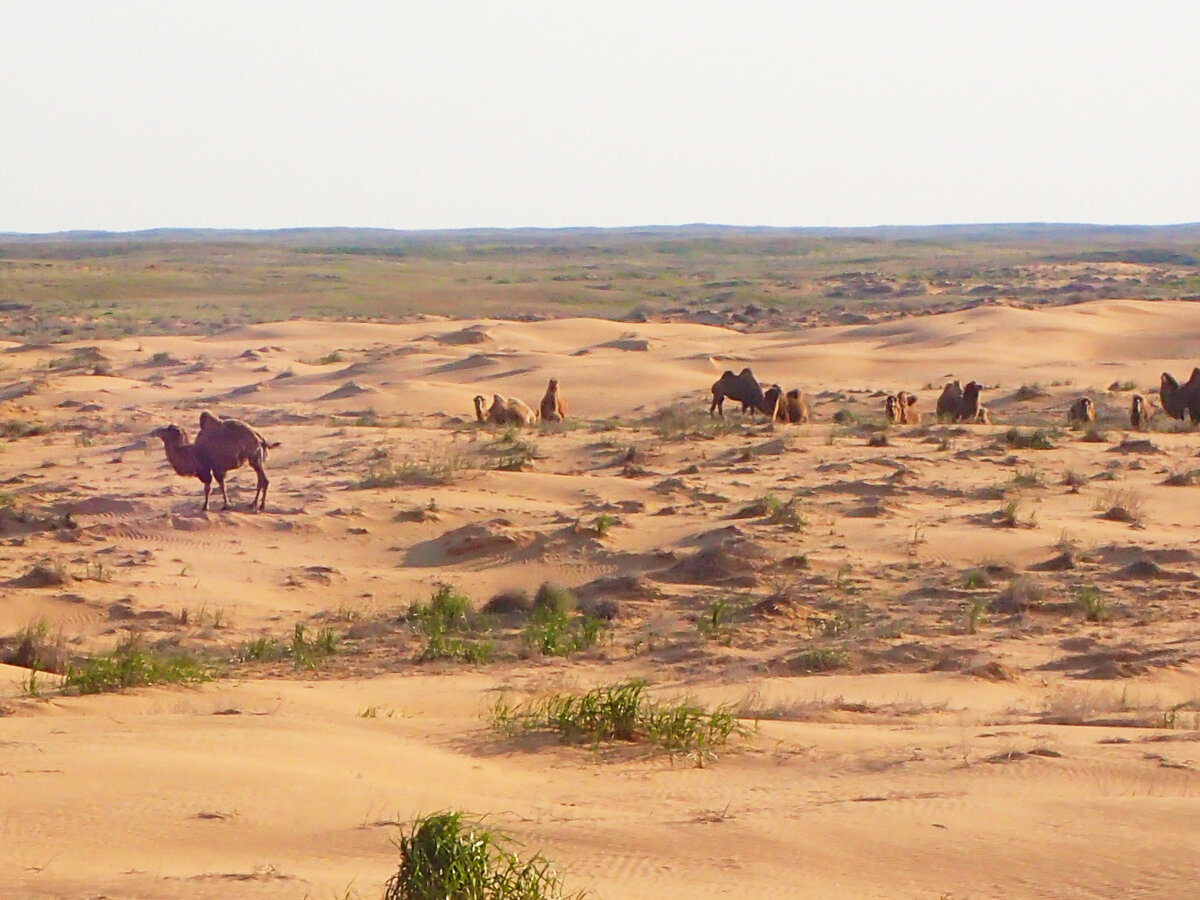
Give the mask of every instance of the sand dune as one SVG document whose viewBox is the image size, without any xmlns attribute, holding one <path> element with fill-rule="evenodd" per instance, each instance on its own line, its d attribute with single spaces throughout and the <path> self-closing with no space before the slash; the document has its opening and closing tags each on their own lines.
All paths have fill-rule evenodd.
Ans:
<svg viewBox="0 0 1200 900">
<path fill-rule="evenodd" d="M 0 804 L 7 812 L 0 850 L 0 897 L 374 897 L 398 863 L 390 838 L 417 814 L 454 807 L 481 814 L 559 863 L 569 884 L 605 897 L 1189 897 L 1197 875 L 1196 736 L 1200 731 L 1200 559 L 1197 434 L 1159 419 L 1150 434 L 1128 433 L 1129 381 L 1151 396 L 1163 369 L 1187 377 L 1200 334 L 1193 303 L 1108 301 L 1035 311 L 994 306 L 884 323 L 753 334 L 688 323 L 453 321 L 432 317 L 402 325 L 285 321 L 206 335 L 94 343 L 111 375 L 61 362 L 81 347 L 3 347 L 8 379 L 0 486 L 0 637 L 40 624 L 65 657 L 106 651 L 134 631 L 150 646 L 182 647 L 227 662 L 215 683 L 84 697 L 61 695 L 47 673 L 31 697 L 28 667 L 0 664 Z M 484 712 L 502 689 L 517 697 L 635 678 L 647 678 L 656 696 L 735 704 L 755 733 L 701 767 L 632 747 L 592 749 L 506 740 L 487 729 Z M 548 579 L 613 605 L 603 644 L 567 659 L 515 652 L 520 622 L 494 626 L 501 659 L 486 665 L 417 661 L 424 638 L 402 619 L 409 606 L 450 582 L 481 606 L 499 590 L 533 590 Z M 151 428 L 172 420 L 193 432 L 202 408 L 247 419 L 271 439 L 267 512 L 247 513 L 254 475 L 244 468 L 229 474 L 235 510 L 200 513 L 202 485 L 171 472 Z M 723 426 L 706 416 L 711 381 L 741 367 L 809 395 L 815 422 L 790 428 L 728 410 Z M 882 391 L 914 390 L 927 417 L 946 379 L 979 380 L 996 425 L 883 428 Z M 498 393 L 535 403 L 557 377 L 572 409 L 568 424 L 510 432 L 475 425 L 471 397 Z M 341 651 L 311 670 L 284 659 L 239 661 L 256 638 L 286 643 L 298 625 L 337 632 Z M 1096 399 L 1100 420 L 1093 435 L 1066 429 L 1066 406 L 1082 392 Z M 1042 429 L 1051 449 L 1020 448 L 1006 434 Z M 17 640 L 3 640 L 0 659 L 16 659 Z"/>
</svg>

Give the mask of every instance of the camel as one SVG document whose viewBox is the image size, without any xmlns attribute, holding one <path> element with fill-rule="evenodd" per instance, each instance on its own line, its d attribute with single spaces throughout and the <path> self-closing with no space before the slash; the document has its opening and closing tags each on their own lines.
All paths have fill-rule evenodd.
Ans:
<svg viewBox="0 0 1200 900">
<path fill-rule="evenodd" d="M 1134 394 L 1131 399 L 1130 422 L 1133 429 L 1140 431 L 1146 430 L 1156 410 L 1142 394 Z"/>
<path fill-rule="evenodd" d="M 200 417 L 200 429 L 194 443 L 189 441 L 187 434 L 182 428 L 173 424 L 155 429 L 150 434 L 162 439 L 167 457 L 176 473 L 183 476 L 196 477 L 205 485 L 203 510 L 208 511 L 212 481 L 214 477 L 222 491 L 224 502 L 223 510 L 230 508 L 225 483 L 225 473 L 247 463 L 255 470 L 257 477 L 255 497 L 250 506 L 250 510 L 263 510 L 269 482 L 264 467 L 268 449 L 279 446 L 278 442 L 269 442 L 260 434 L 243 421 L 235 419 L 221 419 L 204 410 Z"/>
<path fill-rule="evenodd" d="M 1093 401 L 1087 397 L 1080 397 L 1073 402 L 1068 411 L 1068 422 L 1070 425 L 1079 424 L 1087 424 L 1094 423 L 1096 418 L 1095 405 Z"/>
<path fill-rule="evenodd" d="M 565 422 L 567 409 L 566 403 L 562 395 L 557 378 L 550 378 L 546 392 L 540 403 L 540 414 L 542 422 Z"/>
<path fill-rule="evenodd" d="M 936 403 L 936 415 L 939 420 L 946 419 L 956 420 L 963 400 L 963 392 L 959 380 L 946 384 Z"/>
<path fill-rule="evenodd" d="M 920 424 L 921 414 L 913 408 L 917 402 L 917 397 L 908 391 L 901 391 L 895 395 L 890 395 L 884 399 L 885 413 L 889 423 L 894 424 Z"/>
<path fill-rule="evenodd" d="M 963 389 L 963 394 L 957 418 L 959 421 L 988 423 L 987 414 L 980 402 L 980 395 L 982 388 L 978 383 L 971 381 Z"/>
<path fill-rule="evenodd" d="M 710 406 L 710 417 L 715 413 L 723 418 L 723 401 L 728 398 L 741 402 L 743 414 L 752 409 L 771 415 L 773 411 L 765 408 L 764 393 L 763 389 L 749 368 L 744 368 L 737 376 L 728 369 L 712 386 L 712 402 Z"/>
<path fill-rule="evenodd" d="M 939 420 L 949 419 L 956 422 L 966 422 L 984 424 L 991 424 L 987 408 L 980 404 L 981 385 L 974 381 L 970 382 L 964 387 L 957 381 L 946 384 L 936 404 L 936 413 Z"/>
<path fill-rule="evenodd" d="M 800 389 L 792 389 L 787 392 L 783 401 L 782 411 L 787 422 L 795 424 L 803 424 L 809 421 L 810 414 L 809 407 Z"/>
<path fill-rule="evenodd" d="M 494 394 L 491 407 L 484 411 L 485 398 L 481 395 L 477 395 L 474 399 L 476 414 L 478 421 L 501 425 L 534 425 L 537 421 L 537 414 L 526 404 L 517 398 L 506 398 L 498 394 Z"/>
<path fill-rule="evenodd" d="M 1161 376 L 1160 393 L 1161 407 L 1171 417 L 1181 420 L 1188 416 L 1193 424 L 1200 422 L 1200 368 L 1194 368 L 1188 381 L 1181 385 L 1170 373 L 1163 372 Z"/>
</svg>

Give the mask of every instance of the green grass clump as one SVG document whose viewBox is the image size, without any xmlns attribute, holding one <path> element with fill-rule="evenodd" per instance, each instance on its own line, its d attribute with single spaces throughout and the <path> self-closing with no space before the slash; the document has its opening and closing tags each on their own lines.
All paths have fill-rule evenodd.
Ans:
<svg viewBox="0 0 1200 900">
<path fill-rule="evenodd" d="M 1094 622 L 1104 622 L 1108 617 L 1108 604 L 1104 597 L 1094 586 L 1083 586 L 1077 591 L 1075 599 L 1075 606 L 1084 616 L 1087 621 Z"/>
<path fill-rule="evenodd" d="M 418 654 L 418 661 L 457 660 L 476 664 L 491 661 L 493 653 L 492 643 L 458 636 L 475 630 L 476 614 L 469 598 L 449 585 L 440 585 L 427 604 L 413 603 L 407 616 L 414 629 L 426 635 L 426 643 Z"/>
<path fill-rule="evenodd" d="M 37 671 L 60 674 L 64 672 L 66 665 L 65 641 L 61 630 L 52 634 L 49 626 L 43 620 L 20 629 L 15 635 L 5 639 L 0 639 L 0 662 Z"/>
<path fill-rule="evenodd" d="M 727 644 L 731 642 L 733 636 L 729 633 L 728 624 L 734 608 L 725 599 L 718 599 L 712 603 L 706 613 L 697 620 L 697 629 L 705 640 Z"/>
<path fill-rule="evenodd" d="M 1015 427 L 1009 429 L 1004 436 L 1005 442 L 1014 449 L 1024 449 L 1049 450 L 1054 448 L 1049 435 L 1044 429 L 1037 429 L 1027 432 Z"/>
<path fill-rule="evenodd" d="M 793 663 L 798 670 L 806 672 L 823 672 L 830 671 L 845 667 L 849 662 L 849 657 L 846 651 L 835 648 L 812 648 L 801 651 L 793 659 Z"/>
<path fill-rule="evenodd" d="M 474 612 L 470 599 L 465 595 L 457 592 L 451 585 L 443 584 L 438 587 L 427 604 L 413 603 L 410 607 L 408 614 L 409 620 L 428 633 L 438 632 L 470 630 Z"/>
<path fill-rule="evenodd" d="M 604 538 L 612 527 L 618 523 L 618 519 L 610 514 L 604 513 L 597 516 L 593 523 L 594 528 L 598 537 Z"/>
<path fill-rule="evenodd" d="M 521 633 L 521 646 L 527 654 L 539 654 L 545 656 L 566 656 L 596 646 L 599 642 L 605 628 L 603 620 L 584 614 L 573 615 L 569 612 L 555 607 L 535 605 L 529 621 Z"/>
<path fill-rule="evenodd" d="M 326 627 L 319 629 L 315 637 L 308 637 L 306 626 L 298 621 L 294 628 L 293 635 L 288 651 L 297 667 L 312 668 L 336 652 L 337 637 L 332 628 Z"/>
<path fill-rule="evenodd" d="M 585 742 L 594 745 L 611 742 L 645 743 L 672 754 L 689 755 L 700 767 L 734 736 L 745 737 L 749 732 L 728 707 L 707 708 L 688 700 L 670 702 L 654 700 L 646 694 L 646 684 L 641 681 L 631 681 L 595 688 L 583 694 L 556 694 L 513 705 L 502 695 L 491 708 L 492 728 L 507 734 L 541 732 L 557 735 L 564 742 Z"/>
<path fill-rule="evenodd" d="M 270 636 L 261 636 L 245 643 L 238 654 L 238 661 L 272 661 L 284 658 L 289 653 L 288 648 L 277 639 Z"/>
<path fill-rule="evenodd" d="M 488 448 L 486 452 L 494 458 L 493 468 L 502 471 L 522 471 L 542 456 L 534 440 L 521 437 L 516 427 L 510 427 L 498 437 Z"/>
<path fill-rule="evenodd" d="M 479 823 L 467 823 L 460 812 L 446 812 L 428 816 L 416 821 L 407 833 L 402 833 L 398 841 L 401 858 L 399 868 L 386 884 L 383 900 L 539 900 L 579 900 L 583 893 L 565 894 L 563 885 L 552 864 L 538 852 L 522 862 L 505 837 Z"/>
<path fill-rule="evenodd" d="M 573 593 L 570 589 L 549 581 L 545 581 L 539 587 L 534 598 L 534 608 L 547 610 L 559 613 L 568 613 L 576 609 L 577 601 Z"/>
<path fill-rule="evenodd" d="M 197 683 L 211 680 L 214 676 L 212 668 L 189 654 L 179 652 L 170 654 L 146 648 L 139 635 L 133 634 L 121 642 L 111 653 L 91 657 L 68 665 L 62 683 L 63 690 L 69 693 L 92 694 L 163 683 Z"/>
<path fill-rule="evenodd" d="M 993 583 L 990 577 L 984 570 L 977 568 L 969 569 L 964 575 L 963 580 L 963 589 L 973 590 L 990 587 Z"/>
</svg>

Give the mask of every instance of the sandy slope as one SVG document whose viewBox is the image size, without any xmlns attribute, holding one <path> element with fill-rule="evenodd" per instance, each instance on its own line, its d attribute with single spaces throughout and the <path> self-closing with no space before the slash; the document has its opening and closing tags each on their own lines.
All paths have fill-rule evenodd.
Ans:
<svg viewBox="0 0 1200 900">
<path fill-rule="evenodd" d="M 993 307 L 881 324 L 749 335 L 701 325 L 569 320 L 539 322 L 271 323 L 211 337 L 150 338 L 99 345 L 112 374 L 68 362 L 73 348 L 6 347 L 5 420 L 53 426 L 48 433 L 8 439 L 0 456 L 0 636 L 42 621 L 75 653 L 106 650 L 129 631 L 229 659 L 253 637 L 287 638 L 297 622 L 337 629 L 344 652 L 311 674 L 285 663 L 236 666 L 217 684 L 92 697 L 24 697 L 25 668 L 0 666 L 0 897 L 374 897 L 395 866 L 394 823 L 449 806 L 485 813 L 601 897 L 1190 897 L 1197 873 L 1200 608 L 1199 488 L 1165 483 L 1200 466 L 1195 432 L 1124 435 L 1129 380 L 1151 394 L 1164 368 L 1186 378 L 1200 331 L 1194 304 L 1112 301 L 1036 311 Z M 610 752 L 500 741 L 481 719 L 500 686 L 518 694 L 598 684 L 646 676 L 658 692 L 740 704 L 765 716 L 752 740 L 703 769 L 624 748 Z M 628 577 L 606 645 L 572 660 L 510 659 L 479 668 L 413 662 L 421 640 L 396 616 L 448 580 L 481 603 L 495 591 L 554 580 L 609 596 L 612 576 Z M 245 418 L 282 446 L 271 453 L 268 512 L 199 512 L 200 484 L 173 475 L 148 430 L 171 419 L 191 429 L 202 407 Z M 666 406 L 703 411 L 715 376 L 743 366 L 810 395 L 817 421 L 799 429 L 740 420 L 709 434 L 704 415 L 652 416 Z M 981 380 L 996 427 L 892 429 L 887 447 L 868 447 L 869 427 L 832 424 L 835 411 L 878 422 L 882 390 L 915 389 L 927 413 L 947 377 Z M 471 397 L 498 392 L 536 402 L 549 376 L 560 378 L 578 426 L 537 432 L 532 467 L 498 472 L 493 465 L 513 444 L 471 422 Z M 1104 433 L 1097 443 L 1062 429 L 1050 450 L 1011 450 L 1003 439 L 1010 424 L 1063 426 L 1065 406 L 1082 391 L 1097 399 Z M 795 501 L 798 529 L 740 510 L 766 494 Z M 362 488 L 364 473 L 407 463 L 411 477 L 394 487 Z M 1081 589 L 1101 593 L 1108 620 L 1086 622 L 1074 604 Z M 1023 576 L 1041 587 L 1024 609 L 1005 604 L 1004 587 Z M 719 598 L 734 612 L 713 640 L 696 628 Z M 813 649 L 841 655 L 834 674 L 809 674 L 802 660 Z M 36 565 L 66 573 L 68 582 L 31 588 L 18 580 Z M 470 464 L 443 484 L 420 477 L 451 459 Z M 251 473 L 231 474 L 234 501 L 249 501 Z M 1101 517 L 1122 503 L 1136 513 L 1133 523 Z M 1037 382 L 1046 394 L 1022 401 L 1015 389 Z M 602 513 L 616 518 L 603 535 L 592 524 Z M 1070 568 L 1044 567 L 1068 549 Z M 1016 500 L 1015 528 L 998 514 Z M 751 557 L 704 555 L 724 547 Z"/>
</svg>

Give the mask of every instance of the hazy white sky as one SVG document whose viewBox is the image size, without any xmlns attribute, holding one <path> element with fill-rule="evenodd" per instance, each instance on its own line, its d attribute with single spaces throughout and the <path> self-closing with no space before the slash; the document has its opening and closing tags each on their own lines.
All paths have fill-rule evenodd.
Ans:
<svg viewBox="0 0 1200 900">
<path fill-rule="evenodd" d="M 261 227 L 340 225 L 410 228 L 713 223 L 789 225 L 849 225 L 1021 221 L 1162 223 L 1200 220 L 1200 2 L 947 2 L 620 2 L 499 0 L 394 2 L 71 2 L 0 0 L 0 232 L 172 226 Z"/>
</svg>

